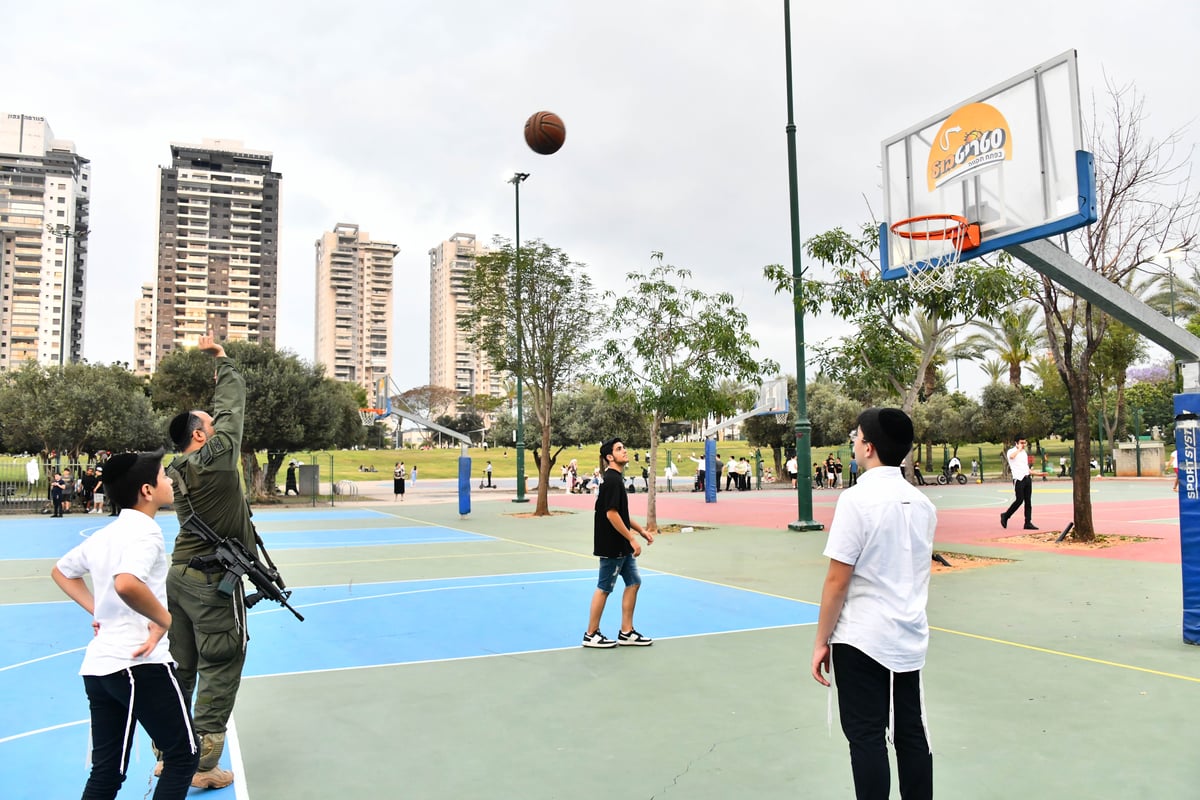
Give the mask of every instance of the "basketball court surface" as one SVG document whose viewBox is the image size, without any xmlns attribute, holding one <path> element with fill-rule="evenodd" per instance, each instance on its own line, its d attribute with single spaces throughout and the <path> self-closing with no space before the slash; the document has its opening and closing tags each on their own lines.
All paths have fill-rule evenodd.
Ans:
<svg viewBox="0 0 1200 800">
<path fill-rule="evenodd" d="M 460 519 L 455 503 L 363 503 L 331 509 L 260 511 L 255 517 L 306 622 L 265 601 L 251 611 L 249 658 L 225 761 L 239 777 L 227 790 L 192 792 L 218 798 L 518 797 L 775 798 L 852 796 L 848 753 L 839 729 L 827 727 L 827 693 L 808 676 L 813 628 L 825 568 L 824 533 L 790 532 L 797 499 L 790 491 L 721 492 L 715 505 L 698 493 L 659 494 L 659 519 L 695 528 L 691 533 L 665 533 L 644 552 L 636 626 L 657 641 L 651 648 L 586 649 L 579 647 L 595 577 L 590 496 L 552 494 L 553 517 L 526 518 L 506 490 L 475 499 L 473 514 Z M 1177 505 L 1168 480 L 1099 481 L 1094 494 L 1098 530 L 1153 538 L 1098 551 L 1057 551 L 1006 540 L 997 518 L 1012 496 L 1004 482 L 926 488 L 940 510 L 938 549 L 1013 559 L 999 566 L 934 575 L 928 611 L 933 628 L 926 680 L 938 795 L 963 798 L 1191 797 L 1200 776 L 1189 742 L 1200 690 L 1200 651 L 1181 644 Z M 0 517 L 0 705 L 0 768 L 7 798 L 77 797 L 87 774 L 88 713 L 77 669 L 90 633 L 87 615 L 59 594 L 47 575 L 56 557 L 107 517 Z M 1053 481 L 1034 486 L 1034 521 L 1048 531 L 1070 518 L 1069 483 Z M 146 797 L 154 760 L 144 739 L 136 746 L 122 798 Z M 816 492 L 816 517 L 828 525 L 839 491 Z M 615 637 L 620 609 L 610 602 L 600 630 Z M 173 514 L 159 516 L 170 541 L 176 528 Z M 644 513 L 645 494 L 630 497 L 635 516 Z"/>
</svg>

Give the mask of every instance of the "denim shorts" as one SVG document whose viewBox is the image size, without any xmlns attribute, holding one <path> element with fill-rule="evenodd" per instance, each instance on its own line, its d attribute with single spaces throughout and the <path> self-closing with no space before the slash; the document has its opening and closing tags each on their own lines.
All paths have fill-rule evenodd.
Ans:
<svg viewBox="0 0 1200 800">
<path fill-rule="evenodd" d="M 599 574 L 597 588 L 606 593 L 611 593 L 615 587 L 617 575 L 620 575 L 626 587 L 641 585 L 641 581 L 636 559 L 632 554 L 613 558 L 605 557 L 600 557 Z"/>
</svg>

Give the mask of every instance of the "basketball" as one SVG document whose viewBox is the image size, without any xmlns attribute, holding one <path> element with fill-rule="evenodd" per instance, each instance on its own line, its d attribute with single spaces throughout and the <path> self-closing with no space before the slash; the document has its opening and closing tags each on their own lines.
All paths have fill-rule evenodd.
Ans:
<svg viewBox="0 0 1200 800">
<path fill-rule="evenodd" d="M 525 124 L 524 133 L 525 141 L 534 152 L 544 155 L 549 155 L 558 151 L 562 146 L 565 140 L 565 126 L 561 118 L 552 112 L 546 111 L 539 111 L 529 117 Z"/>
</svg>

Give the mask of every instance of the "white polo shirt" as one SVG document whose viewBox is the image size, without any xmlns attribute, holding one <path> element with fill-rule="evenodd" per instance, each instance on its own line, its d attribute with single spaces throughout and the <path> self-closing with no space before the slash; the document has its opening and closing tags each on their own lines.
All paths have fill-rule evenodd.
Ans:
<svg viewBox="0 0 1200 800">
<path fill-rule="evenodd" d="M 838 500 L 824 556 L 854 566 L 843 609 L 831 637 L 831 642 L 852 645 L 894 672 L 907 672 L 923 668 L 929 639 L 926 610 L 936 518 L 935 505 L 903 477 L 898 467 L 879 466 L 863 472 L 855 486 L 845 490 Z"/>
<path fill-rule="evenodd" d="M 98 633 L 89 642 L 79 674 L 94 676 L 108 675 L 132 666 L 148 663 L 175 663 L 170 654 L 168 636 L 164 635 L 152 652 L 136 660 L 130 655 L 148 636 L 148 619 L 130 608 L 117 594 L 114 585 L 115 575 L 127 573 L 144 582 L 165 608 L 167 604 L 165 584 L 168 567 L 162 530 L 154 519 L 134 509 L 122 509 L 118 518 L 72 549 L 57 562 L 58 569 L 68 578 L 79 578 L 91 573 L 94 599 L 94 620 L 100 624 Z"/>
<path fill-rule="evenodd" d="M 1015 446 L 1008 450 L 1006 454 L 1013 480 L 1018 481 L 1030 476 L 1029 456 L 1027 450 L 1020 450 Z"/>
</svg>

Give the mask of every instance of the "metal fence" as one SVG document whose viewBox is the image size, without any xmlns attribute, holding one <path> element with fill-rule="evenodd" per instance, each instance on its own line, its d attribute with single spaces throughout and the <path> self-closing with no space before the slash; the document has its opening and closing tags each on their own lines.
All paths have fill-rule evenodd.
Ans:
<svg viewBox="0 0 1200 800">
<path fill-rule="evenodd" d="M 89 463 L 80 464 L 61 457 L 44 460 L 36 456 L 0 457 L 0 512 L 27 513 L 51 513 L 50 484 L 56 472 L 69 477 L 64 495 L 63 513 L 83 513 L 87 510 L 80 481 Z"/>
</svg>

